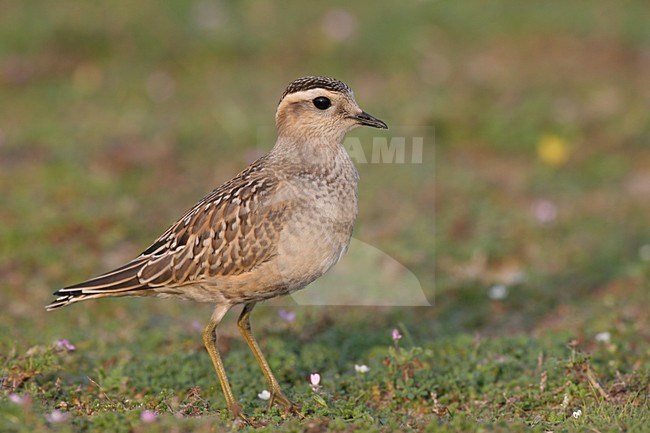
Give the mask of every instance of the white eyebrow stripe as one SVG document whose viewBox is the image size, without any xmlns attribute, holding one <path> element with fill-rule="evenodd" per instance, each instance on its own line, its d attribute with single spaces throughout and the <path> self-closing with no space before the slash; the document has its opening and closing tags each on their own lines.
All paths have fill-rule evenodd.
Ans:
<svg viewBox="0 0 650 433">
<path fill-rule="evenodd" d="M 315 88 L 288 94 L 281 102 L 281 104 L 289 104 L 313 99 L 319 96 L 325 96 L 332 99 L 341 94 L 324 89 L 320 88 Z"/>
</svg>

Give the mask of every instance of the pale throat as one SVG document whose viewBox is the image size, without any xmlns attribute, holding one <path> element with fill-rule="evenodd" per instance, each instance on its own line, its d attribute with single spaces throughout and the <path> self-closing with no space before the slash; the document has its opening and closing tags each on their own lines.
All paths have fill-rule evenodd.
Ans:
<svg viewBox="0 0 650 433">
<path fill-rule="evenodd" d="M 306 166 L 317 165 L 323 167 L 333 167 L 349 159 L 349 157 L 343 145 L 343 140 L 345 132 L 336 137 L 311 136 L 305 136 L 279 135 L 275 144 L 271 152 L 274 156 L 294 164 Z"/>
</svg>

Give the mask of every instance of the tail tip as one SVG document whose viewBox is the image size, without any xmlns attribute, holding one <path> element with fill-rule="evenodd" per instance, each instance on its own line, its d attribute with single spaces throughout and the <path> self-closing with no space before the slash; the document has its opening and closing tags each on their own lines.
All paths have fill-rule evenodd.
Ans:
<svg viewBox="0 0 650 433">
<path fill-rule="evenodd" d="M 46 311 L 51 311 L 58 308 L 65 306 L 72 302 L 73 298 L 76 297 L 72 294 L 63 294 L 59 291 L 55 291 L 53 295 L 58 296 L 54 301 L 49 304 L 45 306 Z"/>
</svg>

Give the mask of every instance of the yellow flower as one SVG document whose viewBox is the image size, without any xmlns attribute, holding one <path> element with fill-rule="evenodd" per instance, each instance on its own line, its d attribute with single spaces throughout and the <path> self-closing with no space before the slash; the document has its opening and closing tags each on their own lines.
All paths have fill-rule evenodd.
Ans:
<svg viewBox="0 0 650 433">
<path fill-rule="evenodd" d="M 566 163 L 569 157 L 569 149 L 567 141 L 562 137 L 552 134 L 547 134 L 540 138 L 537 145 L 537 155 L 542 162 L 553 167 L 557 167 Z"/>
</svg>

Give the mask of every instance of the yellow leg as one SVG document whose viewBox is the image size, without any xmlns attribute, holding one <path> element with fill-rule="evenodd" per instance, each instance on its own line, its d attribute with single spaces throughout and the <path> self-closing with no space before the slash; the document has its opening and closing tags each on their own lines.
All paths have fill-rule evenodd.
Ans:
<svg viewBox="0 0 650 433">
<path fill-rule="evenodd" d="M 230 306 L 218 306 L 214 312 L 209 323 L 204 330 L 202 336 L 205 346 L 211 358 L 222 388 L 227 404 L 229 410 L 237 423 L 243 422 L 249 425 L 249 422 L 243 414 L 241 408 L 235 399 L 230 386 L 221 357 L 216 344 L 217 338 L 216 329 L 221 320 L 228 310 Z"/>
<path fill-rule="evenodd" d="M 250 323 L 250 314 L 256 303 L 250 303 L 245 305 L 239 318 L 237 324 L 242 336 L 248 345 L 256 359 L 266 379 L 271 392 L 271 398 L 269 402 L 269 407 L 274 403 L 278 403 L 286 409 L 295 412 L 300 408 L 297 405 L 291 402 L 283 393 L 277 380 L 274 376 L 269 365 L 253 335 Z"/>
</svg>

